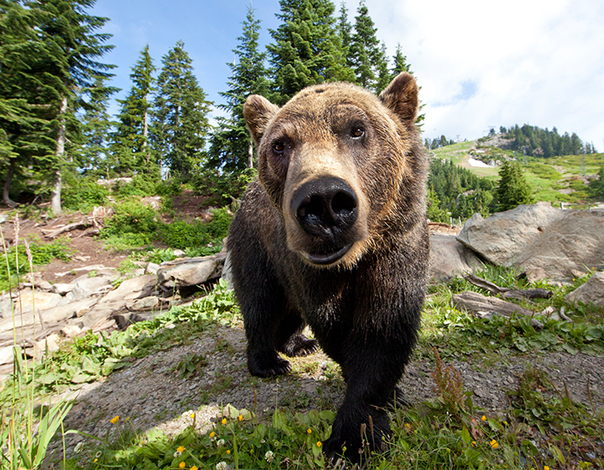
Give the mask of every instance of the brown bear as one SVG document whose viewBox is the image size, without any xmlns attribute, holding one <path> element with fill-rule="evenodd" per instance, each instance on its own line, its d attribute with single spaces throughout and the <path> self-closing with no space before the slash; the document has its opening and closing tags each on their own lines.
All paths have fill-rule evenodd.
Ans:
<svg viewBox="0 0 604 470">
<path fill-rule="evenodd" d="M 427 161 L 415 123 L 418 106 L 418 88 L 412 75 L 403 72 L 378 96 L 349 83 L 320 84 L 302 90 L 280 109 L 257 94 L 247 98 L 243 114 L 258 149 L 258 180 L 250 184 L 230 229 L 227 246 L 231 256 L 233 285 L 242 310 L 246 332 L 248 369 L 253 375 L 265 377 L 289 372 L 289 363 L 278 352 L 291 356 L 310 354 L 316 347 L 316 342 L 301 335 L 307 324 L 324 352 L 340 365 L 348 389 L 323 449 L 330 459 L 343 452 L 351 460 L 358 460 L 364 434 L 371 449 L 382 449 L 391 430 L 386 409 L 397 395 L 397 386 L 416 342 L 424 296 L 429 244 L 425 207 L 425 187 Z"/>
</svg>

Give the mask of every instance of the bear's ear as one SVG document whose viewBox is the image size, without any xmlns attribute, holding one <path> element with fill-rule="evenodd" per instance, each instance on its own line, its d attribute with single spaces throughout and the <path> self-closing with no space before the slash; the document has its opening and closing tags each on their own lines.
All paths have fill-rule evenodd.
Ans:
<svg viewBox="0 0 604 470">
<path fill-rule="evenodd" d="M 279 107 L 269 102 L 267 99 L 260 95 L 250 95 L 246 100 L 243 110 L 244 118 L 256 144 L 258 144 L 264 134 L 267 125 L 272 116 L 278 111 Z"/>
<path fill-rule="evenodd" d="M 396 113 L 409 128 L 414 124 L 418 108 L 418 88 L 415 80 L 412 75 L 407 72 L 403 72 L 396 76 L 384 91 L 378 96 L 384 105 Z"/>
</svg>

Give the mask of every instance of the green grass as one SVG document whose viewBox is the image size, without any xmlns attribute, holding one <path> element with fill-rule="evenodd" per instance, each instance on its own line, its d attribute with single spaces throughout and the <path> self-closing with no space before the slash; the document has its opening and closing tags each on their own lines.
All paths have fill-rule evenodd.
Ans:
<svg viewBox="0 0 604 470">
<path fill-rule="evenodd" d="M 588 274 L 570 286 L 551 286 L 544 282 L 531 287 L 550 288 L 555 294 L 549 299 L 536 300 L 532 310 L 540 311 L 549 306 L 565 308 L 573 323 L 541 319 L 544 328 L 537 331 L 525 317 L 479 319 L 450 307 L 452 294 L 468 290 L 482 291 L 461 278 L 432 287 L 424 311 L 423 327 L 415 357 L 427 359 L 433 364 L 433 375 L 424 379 L 433 382 L 435 396 L 432 400 L 392 410 L 392 434 L 388 453 L 382 454 L 363 453 L 362 460 L 367 469 L 534 469 L 599 468 L 604 465 L 602 411 L 591 409 L 590 404 L 575 402 L 540 369 L 528 367 L 520 378 L 520 386 L 508 389 L 509 407 L 490 413 L 475 405 L 450 362 L 473 359 L 491 367 L 513 355 L 524 357 L 556 351 L 571 354 L 578 352 L 599 356 L 604 355 L 604 319 L 601 309 L 565 304 L 564 295 L 587 281 Z M 88 437 L 78 453 L 70 456 L 64 461 L 66 469 L 169 469 L 264 468 L 317 469 L 329 467 L 321 451 L 322 442 L 329 436 L 336 409 L 330 400 L 318 400 L 309 412 L 309 397 L 280 402 L 275 412 L 262 415 L 255 410 L 237 410 L 226 404 L 211 429 L 205 432 L 196 431 L 194 412 L 188 428 L 176 436 L 164 435 L 156 429 L 145 433 L 136 432 L 125 419 L 114 420 L 106 437 Z M 22 385 L 40 395 L 55 392 L 70 384 L 95 380 L 129 364 L 131 360 L 196 340 L 214 325 L 241 325 L 240 313 L 231 292 L 222 281 L 212 292 L 189 308 L 175 309 L 151 321 L 138 323 L 123 332 L 87 336 L 65 343 L 60 351 L 51 355 L 34 370 L 39 381 Z M 526 280 L 518 280 L 516 271 L 486 266 L 478 275 L 503 287 L 527 288 Z M 190 356 L 175 366 L 175 373 L 187 377 L 204 369 L 211 356 Z M 294 376 L 305 373 L 317 364 L 292 361 Z M 0 394 L 4 402 L 16 399 L 11 393 L 11 387 L 6 387 Z M 335 381 L 331 386 L 341 382 L 340 371 L 335 367 L 330 373 Z M 227 347 L 217 343 L 217 351 Z"/>
<path fill-rule="evenodd" d="M 547 159 L 529 157 L 527 165 L 523 166 L 525 178 L 534 190 L 535 201 L 549 202 L 558 207 L 561 203 L 570 203 L 579 207 L 590 200 L 589 189 L 582 180 L 577 179 L 581 174 L 582 155 L 568 155 L 566 156 L 558 156 Z M 469 158 L 469 149 L 477 143 L 473 142 L 465 142 L 430 151 L 435 158 L 452 160 L 459 165 Z M 585 171 L 587 175 L 596 175 L 604 162 L 604 154 L 585 155 Z M 490 179 L 498 179 L 498 168 L 485 168 L 466 166 L 476 175 Z M 487 154 L 513 156 L 513 152 L 508 150 L 504 151 L 495 147 L 481 147 Z M 568 195 L 559 190 L 571 190 Z M 517 160 L 522 161 L 522 157 L 517 155 Z"/>
</svg>

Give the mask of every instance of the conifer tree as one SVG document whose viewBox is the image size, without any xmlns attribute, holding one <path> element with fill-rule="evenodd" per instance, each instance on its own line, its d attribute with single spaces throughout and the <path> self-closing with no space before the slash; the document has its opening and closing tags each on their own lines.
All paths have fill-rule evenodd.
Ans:
<svg viewBox="0 0 604 470">
<path fill-rule="evenodd" d="M 155 80 L 153 76 L 156 69 L 149 53 L 148 44 L 141 52 L 138 60 L 133 67 L 130 76 L 132 87 L 125 100 L 118 100 L 121 106 L 116 130 L 112 137 L 113 141 L 111 148 L 115 165 L 115 171 L 121 175 L 145 174 L 155 178 L 159 178 L 159 168 L 156 161 L 152 157 L 151 149 L 148 143 L 149 114 L 151 103 L 149 98 L 154 89 Z"/>
<path fill-rule="evenodd" d="M 163 167 L 169 168 L 172 176 L 186 181 L 200 169 L 204 153 L 205 139 L 209 126 L 207 116 L 211 103 L 206 100 L 206 96 L 193 73 L 192 61 L 184 49 L 184 43 L 180 40 L 162 59 L 162 68 L 157 81 L 157 89 L 153 105 L 152 130 L 151 128 L 152 147 L 156 152 Z"/>
<path fill-rule="evenodd" d="M 355 74 L 357 83 L 361 86 L 367 88 L 377 91 L 378 87 L 378 78 L 380 74 L 379 69 L 384 66 L 385 61 L 387 69 L 387 60 L 380 47 L 380 43 L 376 36 L 377 29 L 373 21 L 369 15 L 369 11 L 363 0 L 361 0 L 357 10 L 357 15 L 355 18 L 355 32 L 352 37 L 352 40 L 349 52 L 349 59 L 352 64 L 352 68 Z"/>
<path fill-rule="evenodd" d="M 348 10 L 343 2 L 340 8 L 340 15 L 337 21 L 337 30 L 340 37 L 342 48 L 342 53 L 346 61 L 346 66 L 349 70 L 350 78 L 346 81 L 356 82 L 356 78 L 352 69 L 353 65 L 351 60 L 350 51 L 352 42 L 353 28 L 348 18 Z"/>
<path fill-rule="evenodd" d="M 533 203 L 532 189 L 525 179 L 520 164 L 517 162 L 505 161 L 499 172 L 500 179 L 496 190 L 497 198 L 497 211 L 505 211 L 514 208 L 521 204 L 529 204 Z"/>
<path fill-rule="evenodd" d="M 114 67 L 97 61 L 114 46 L 104 44 L 112 35 L 95 32 L 104 26 L 108 19 L 87 14 L 85 9 L 94 7 L 96 0 L 30 0 L 25 2 L 25 7 L 31 11 L 35 18 L 37 37 L 37 56 L 43 69 L 44 82 L 37 88 L 38 98 L 44 100 L 49 108 L 50 124 L 47 130 L 55 142 L 54 152 L 46 157 L 40 165 L 41 170 L 47 172 L 51 181 L 51 210 L 56 214 L 61 212 L 61 200 L 62 172 L 73 159 L 73 155 L 66 157 L 66 146 L 78 140 L 81 129 L 75 113 L 84 105 L 82 98 L 94 87 L 97 77 L 111 77 L 109 70 Z"/>
<path fill-rule="evenodd" d="M 35 32 L 35 18 L 31 11 L 23 7 L 19 1 L 1 0 L 0 5 L 0 172 L 4 180 L 3 189 L 3 202 L 11 207 L 15 205 L 9 194 L 14 181 L 34 176 L 25 172 L 34 156 L 52 152 L 52 140 L 44 139 L 40 130 L 47 121 L 45 120 L 46 109 L 41 106 L 33 106 L 39 102 L 36 98 L 41 73 L 34 66 L 36 58 L 36 49 L 38 41 Z"/>
<path fill-rule="evenodd" d="M 267 45 L 274 81 L 272 99 L 278 104 L 282 104 L 303 88 L 307 86 L 330 81 L 345 81 L 351 78 L 350 71 L 346 65 L 343 54 L 341 38 L 337 31 L 333 14 L 335 8 L 331 0 L 280 0 L 281 12 L 277 16 L 283 23 L 275 30 L 270 30 L 274 43 Z"/>
<path fill-rule="evenodd" d="M 407 72 L 411 73 L 410 66 L 407 62 L 407 58 L 403 55 L 401 45 L 398 43 L 393 60 L 394 63 L 391 74 L 391 79 L 393 79 L 398 75 L 403 72 Z"/>
<path fill-rule="evenodd" d="M 80 156 L 79 167 L 83 169 L 86 173 L 90 173 L 96 176 L 104 176 L 109 177 L 109 172 L 110 164 L 107 147 L 108 141 L 108 136 L 113 125 L 108 112 L 108 103 L 110 96 L 118 90 L 113 87 L 109 87 L 105 85 L 106 77 L 97 77 L 95 84 L 89 91 L 89 99 L 84 108 L 84 113 L 80 119 L 82 127 L 82 140 L 80 148 Z"/>
<path fill-rule="evenodd" d="M 219 93 L 227 102 L 217 106 L 228 112 L 229 117 L 221 117 L 217 119 L 218 125 L 210 139 L 210 146 L 206 163 L 206 168 L 214 170 L 219 169 L 224 177 L 235 176 L 247 168 L 253 168 L 253 145 L 243 117 L 243 106 L 247 97 L 252 94 L 269 96 L 269 83 L 265 66 L 266 53 L 260 51 L 258 40 L 260 28 L 260 21 L 255 19 L 253 9 L 249 8 L 243 26 L 242 36 L 238 37 L 239 43 L 234 50 L 234 62 L 228 64 L 231 71 L 231 78 L 227 81 L 228 91 Z"/>
</svg>

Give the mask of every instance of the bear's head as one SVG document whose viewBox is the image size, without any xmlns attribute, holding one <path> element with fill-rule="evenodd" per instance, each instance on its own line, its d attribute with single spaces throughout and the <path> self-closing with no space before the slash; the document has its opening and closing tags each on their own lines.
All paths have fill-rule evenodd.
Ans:
<svg viewBox="0 0 604 470">
<path fill-rule="evenodd" d="M 258 95 L 248 96 L 244 108 L 244 116 L 258 149 L 258 171 L 259 179 L 273 204 L 283 216 L 288 248 L 297 253 L 309 264 L 319 267 L 352 267 L 369 250 L 376 246 L 384 233 L 398 226 L 405 217 L 405 207 L 418 207 L 405 199 L 423 191 L 414 187 L 414 181 L 423 178 L 422 169 L 417 176 L 417 159 L 422 158 L 414 123 L 418 107 L 418 89 L 414 78 L 409 73 L 402 73 L 377 97 L 366 90 L 351 84 L 337 83 L 316 85 L 302 90 L 281 108 Z"/>
</svg>

